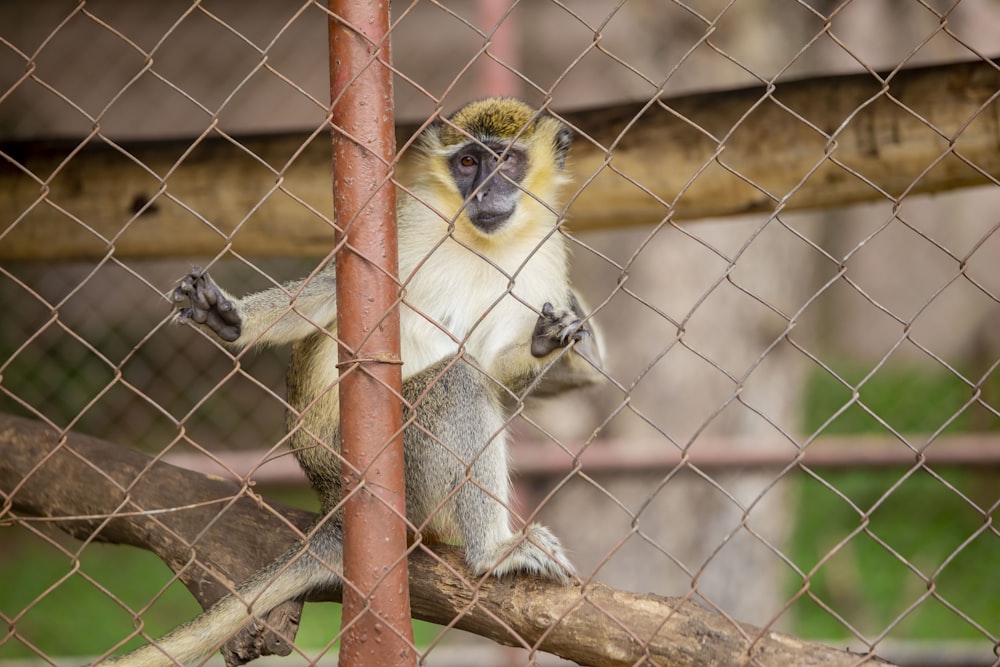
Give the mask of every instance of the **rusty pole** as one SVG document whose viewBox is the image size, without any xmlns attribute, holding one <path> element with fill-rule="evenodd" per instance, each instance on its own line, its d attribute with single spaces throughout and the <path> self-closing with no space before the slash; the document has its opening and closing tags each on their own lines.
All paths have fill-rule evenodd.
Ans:
<svg viewBox="0 0 1000 667">
<path fill-rule="evenodd" d="M 395 190 L 390 180 L 395 153 L 393 102 L 388 35 L 389 11 L 387 2 L 331 0 L 329 21 L 334 204 L 337 233 L 336 275 L 341 374 L 339 387 L 345 500 L 344 511 L 344 553 L 343 634 L 339 662 L 346 667 L 415 665 L 407 576 L 404 475 L 401 428 L 402 416 L 399 335 Z"/>
</svg>

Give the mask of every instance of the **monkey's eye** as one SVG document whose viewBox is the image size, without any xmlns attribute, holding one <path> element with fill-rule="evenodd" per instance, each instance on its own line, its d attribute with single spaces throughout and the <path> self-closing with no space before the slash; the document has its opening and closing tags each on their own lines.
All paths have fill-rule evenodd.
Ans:
<svg viewBox="0 0 1000 667">
<path fill-rule="evenodd" d="M 477 163 L 476 159 L 470 155 L 465 155 L 460 158 L 460 162 L 461 166 L 466 167 L 474 167 Z"/>
</svg>

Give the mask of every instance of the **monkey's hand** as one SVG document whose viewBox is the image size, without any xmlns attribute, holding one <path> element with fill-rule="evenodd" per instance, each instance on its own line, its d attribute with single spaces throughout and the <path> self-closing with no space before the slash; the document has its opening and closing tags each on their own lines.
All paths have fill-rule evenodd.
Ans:
<svg viewBox="0 0 1000 667">
<path fill-rule="evenodd" d="M 538 524 L 531 524 L 525 528 L 524 532 L 515 534 L 508 539 L 497 544 L 478 567 L 472 566 L 480 572 L 490 571 L 494 576 L 501 577 L 508 574 L 529 573 L 564 584 L 569 584 L 571 576 L 575 574 L 575 570 L 569 561 L 559 541 L 549 529 Z M 488 561 L 489 565 L 481 566 Z"/>
<path fill-rule="evenodd" d="M 234 303 L 200 267 L 194 267 L 190 273 L 182 279 L 172 294 L 172 300 L 178 305 L 188 302 L 188 306 L 180 307 L 176 320 L 182 324 L 194 323 L 206 326 L 223 340 L 231 343 L 240 337 L 242 322 Z"/>
<path fill-rule="evenodd" d="M 531 343 L 531 354 L 537 358 L 544 357 L 556 350 L 574 343 L 576 352 L 588 360 L 596 367 L 600 367 L 600 355 L 593 332 L 588 323 L 583 320 L 584 316 L 575 303 L 569 308 L 555 308 L 551 303 L 545 302 L 532 334 Z"/>
</svg>

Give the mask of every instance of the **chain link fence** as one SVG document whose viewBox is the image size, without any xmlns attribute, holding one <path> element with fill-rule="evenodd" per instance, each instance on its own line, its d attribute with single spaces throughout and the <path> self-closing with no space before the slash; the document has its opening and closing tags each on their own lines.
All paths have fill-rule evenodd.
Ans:
<svg viewBox="0 0 1000 667">
<path fill-rule="evenodd" d="M 561 539 L 584 582 L 691 600 L 723 618 L 859 651 L 909 665 L 1000 665 L 1000 534 L 992 520 L 1000 503 L 1000 365 L 999 68 L 1000 5 L 984 1 L 466 2 L 395 3 L 392 30 L 398 135 L 403 152 L 423 121 L 486 95 L 515 95 L 558 116 L 575 130 L 565 234 L 573 251 L 573 279 L 606 343 L 606 379 L 597 387 L 523 405 L 512 426 L 516 514 L 545 522 Z M 285 447 L 284 348 L 237 357 L 191 328 L 172 326 L 169 292 L 192 265 L 209 266 L 217 282 L 243 294 L 308 275 L 332 256 L 329 185 L 327 11 L 313 2 L 77 2 L 10 0 L 0 7 L 0 410 L 64 433 L 86 434 L 238 484 L 230 501 L 190 501 L 209 512 L 265 496 L 315 511 L 317 504 Z M 141 645 L 200 611 L 185 586 L 193 564 L 103 542 L 121 514 L 56 502 L 40 517 L 25 510 L 33 485 L 55 489 L 74 481 L 44 477 L 49 453 L 23 468 L 1 466 L 0 663 L 69 664 Z M 452 623 L 417 625 L 420 664 L 557 664 L 539 641 L 513 634 L 508 649 L 461 631 L 460 613 Z M 336 658 L 337 606 L 307 605 L 289 664 L 328 664 Z M 847 100 L 844 81 L 868 87 Z M 659 135 L 654 117 L 675 123 Z"/>
</svg>

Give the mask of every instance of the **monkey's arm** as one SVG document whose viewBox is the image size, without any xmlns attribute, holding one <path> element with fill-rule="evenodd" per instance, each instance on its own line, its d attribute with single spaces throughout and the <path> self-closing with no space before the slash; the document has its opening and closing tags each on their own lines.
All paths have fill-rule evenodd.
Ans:
<svg viewBox="0 0 1000 667">
<path fill-rule="evenodd" d="M 196 267 L 179 284 L 171 296 L 176 305 L 188 304 L 178 309 L 177 321 L 184 324 L 192 322 L 204 326 L 235 348 L 243 348 L 252 345 L 281 344 L 295 341 L 314 333 L 318 327 L 331 328 L 336 319 L 335 277 L 332 265 L 307 281 L 295 281 L 237 299 L 216 284 L 207 273 Z"/>
<path fill-rule="evenodd" d="M 550 396 L 572 389 L 596 383 L 602 376 L 603 362 L 600 342 L 574 294 L 568 294 L 569 307 L 555 307 L 550 303 L 544 303 L 529 342 L 514 344 L 499 356 L 490 373 L 514 394 L 519 397 L 527 393 L 537 396 Z"/>
</svg>

